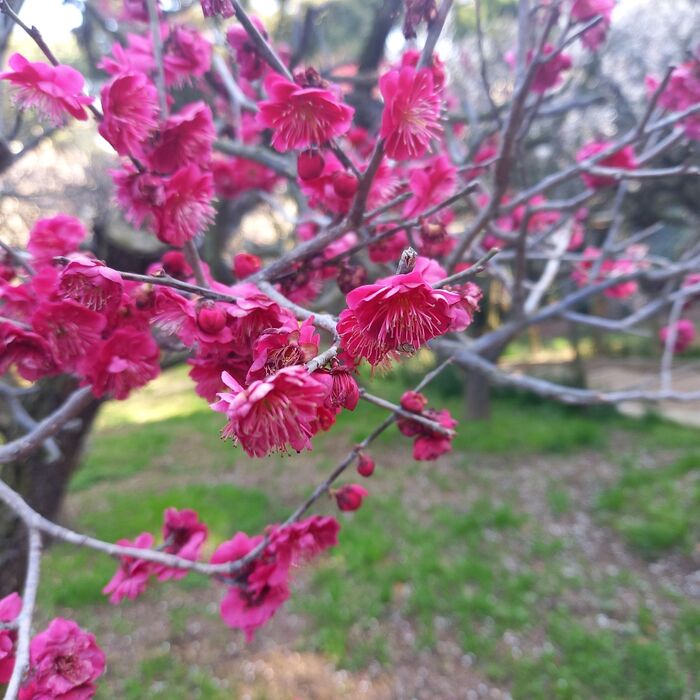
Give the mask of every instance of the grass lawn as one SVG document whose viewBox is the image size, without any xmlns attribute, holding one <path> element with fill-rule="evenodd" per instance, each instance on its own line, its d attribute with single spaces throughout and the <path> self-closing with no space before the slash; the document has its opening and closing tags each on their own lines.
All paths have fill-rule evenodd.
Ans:
<svg viewBox="0 0 700 700">
<path fill-rule="evenodd" d="M 110 667 L 98 698 L 304 700 L 331 698 L 462 698 L 679 700 L 700 693 L 700 593 L 698 536 L 700 532 L 700 432 L 651 417 L 633 421 L 610 410 L 565 408 L 514 395 L 496 395 L 491 423 L 460 423 L 453 453 L 434 463 L 413 463 L 409 441 L 390 428 L 373 447 L 378 470 L 366 484 L 371 494 L 359 513 L 341 516 L 341 545 L 312 568 L 300 570 L 292 600 L 248 647 L 218 619 L 219 587 L 195 577 L 154 587 L 139 601 L 112 608 L 99 593 L 116 566 L 110 559 L 60 545 L 47 552 L 40 598 L 42 616 L 70 615 L 95 632 L 108 653 Z M 384 417 L 381 409 L 365 405 L 341 418 L 339 430 L 318 438 L 313 453 L 253 461 L 217 437 L 223 420 L 194 395 L 184 371 L 175 369 L 128 401 L 105 407 L 81 468 L 73 480 L 64 518 L 70 525 L 111 541 L 158 529 L 165 506 L 195 507 L 211 528 L 212 546 L 241 529 L 251 533 L 285 516 L 342 455 Z M 461 416 L 460 378 L 455 374 L 439 379 L 427 392 L 435 404 Z M 379 380 L 378 393 L 396 398 L 413 379 L 411 366 Z"/>
</svg>

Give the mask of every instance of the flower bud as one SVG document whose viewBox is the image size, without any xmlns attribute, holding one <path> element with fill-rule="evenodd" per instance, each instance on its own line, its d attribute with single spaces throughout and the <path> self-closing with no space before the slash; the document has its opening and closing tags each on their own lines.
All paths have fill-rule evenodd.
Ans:
<svg viewBox="0 0 700 700">
<path fill-rule="evenodd" d="M 165 273 L 174 278 L 182 280 L 192 276 L 193 272 L 181 251 L 171 250 L 163 254 L 161 261 Z"/>
<path fill-rule="evenodd" d="M 358 188 L 358 180 L 353 174 L 343 171 L 338 171 L 333 175 L 333 179 L 332 181 L 335 194 L 340 197 L 349 199 L 354 196 Z"/>
<path fill-rule="evenodd" d="M 418 392 L 412 391 L 406 391 L 401 398 L 400 404 L 403 409 L 415 413 L 422 413 L 428 403 L 428 402 L 425 396 Z"/>
<path fill-rule="evenodd" d="M 299 178 L 303 181 L 313 180 L 319 177 L 323 171 L 325 163 L 323 156 L 318 150 L 312 148 L 304 151 L 299 154 L 297 160 L 297 171 Z"/>
<path fill-rule="evenodd" d="M 261 259 L 257 256 L 252 254 L 243 252 L 234 256 L 233 263 L 233 272 L 240 281 L 260 270 L 262 263 Z"/>
<path fill-rule="evenodd" d="M 199 307 L 197 311 L 197 325 L 202 331 L 208 334 L 214 335 L 223 329 L 226 324 L 226 313 L 213 302 L 204 302 Z"/>
<path fill-rule="evenodd" d="M 357 471 L 361 476 L 366 477 L 370 477 L 374 473 L 375 467 L 375 463 L 372 457 L 364 453 L 360 453 L 357 466 Z"/>
<path fill-rule="evenodd" d="M 353 511 L 357 510 L 361 507 L 363 499 L 368 495 L 368 491 L 359 484 L 348 484 L 337 489 L 334 493 L 338 507 L 342 511 Z"/>
</svg>

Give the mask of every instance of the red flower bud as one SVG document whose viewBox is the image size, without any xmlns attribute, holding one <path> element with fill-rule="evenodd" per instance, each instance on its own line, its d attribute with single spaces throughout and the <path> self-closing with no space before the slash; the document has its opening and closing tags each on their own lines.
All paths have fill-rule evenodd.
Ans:
<svg viewBox="0 0 700 700">
<path fill-rule="evenodd" d="M 223 329 L 226 324 L 226 315 L 224 311 L 213 302 L 204 302 L 199 308 L 197 312 L 197 324 L 202 331 L 208 334 L 214 335 Z"/>
<path fill-rule="evenodd" d="M 183 280 L 193 275 L 193 271 L 185 259 L 184 254 L 180 251 L 172 250 L 164 253 L 161 259 L 162 266 L 166 274 L 177 279 Z"/>
<path fill-rule="evenodd" d="M 261 269 L 262 263 L 261 259 L 255 255 L 243 252 L 234 256 L 233 263 L 233 270 L 236 276 L 239 280 L 244 279 Z"/>
<path fill-rule="evenodd" d="M 335 194 L 342 198 L 352 198 L 358 189 L 358 180 L 353 174 L 343 171 L 338 171 L 333 176 L 332 182 Z"/>
<path fill-rule="evenodd" d="M 317 149 L 307 149 L 299 154 L 297 161 L 297 170 L 299 178 L 303 181 L 313 180 L 319 177 L 323 171 L 325 163 L 323 156 Z"/>
<path fill-rule="evenodd" d="M 375 467 L 375 463 L 372 457 L 366 454 L 361 453 L 358 460 L 357 471 L 361 476 L 366 477 L 370 477 L 374 473 Z"/>
<path fill-rule="evenodd" d="M 416 413 L 420 413 L 424 410 L 428 403 L 427 398 L 419 392 L 411 391 L 407 391 L 402 395 L 400 403 L 404 410 Z"/>
<path fill-rule="evenodd" d="M 367 283 L 367 272 L 365 268 L 360 265 L 343 264 L 339 269 L 336 280 L 339 288 L 346 296 L 350 291 Z"/>
<path fill-rule="evenodd" d="M 365 488 L 358 484 L 347 484 L 336 490 L 334 494 L 338 507 L 342 511 L 354 511 L 360 508 L 362 504 L 363 498 L 367 496 L 368 492 Z"/>
</svg>

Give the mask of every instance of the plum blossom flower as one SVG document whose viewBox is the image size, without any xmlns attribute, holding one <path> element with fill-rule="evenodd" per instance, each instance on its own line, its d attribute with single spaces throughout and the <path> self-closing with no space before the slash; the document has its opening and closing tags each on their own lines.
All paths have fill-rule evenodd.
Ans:
<svg viewBox="0 0 700 700">
<path fill-rule="evenodd" d="M 231 0 L 200 0 L 204 17 L 220 16 L 224 18 L 228 18 L 234 15 L 234 9 Z"/>
<path fill-rule="evenodd" d="M 330 367 L 325 370 L 329 373 L 332 379 L 332 384 L 331 391 L 327 400 L 327 404 L 332 408 L 344 408 L 353 411 L 359 401 L 359 388 L 357 382 L 353 376 L 350 368 L 341 364 L 334 360 Z"/>
<path fill-rule="evenodd" d="M 40 219 L 35 222 L 30 232 L 27 248 L 36 262 L 42 263 L 49 262 L 53 257 L 65 255 L 76 251 L 81 242 L 87 237 L 87 231 L 81 222 L 74 217 L 63 214 L 59 214 L 53 217 Z"/>
<path fill-rule="evenodd" d="M 266 127 L 273 129 L 272 146 L 281 152 L 318 146 L 348 131 L 355 110 L 340 101 L 332 91 L 323 87 L 303 87 L 287 80 L 278 74 L 272 73 L 265 78 L 264 83 L 269 99 L 259 103 L 260 111 L 258 117 L 259 122 Z"/>
<path fill-rule="evenodd" d="M 696 336 L 696 329 L 694 324 L 691 320 L 682 318 L 677 321 L 675 325 L 675 340 L 673 348 L 673 353 L 681 353 L 688 349 L 692 344 Z M 663 326 L 659 332 L 659 338 L 662 345 L 665 345 L 671 332 L 672 326 Z"/>
<path fill-rule="evenodd" d="M 59 700 L 88 700 L 93 697 L 96 691 L 95 681 L 101 676 L 105 668 L 105 656 L 92 634 L 84 631 L 74 621 L 61 618 L 54 618 L 46 630 L 36 635 L 30 642 L 30 676 L 28 684 L 21 689 L 19 696 L 20 700 L 40 700 L 52 698 Z"/>
<path fill-rule="evenodd" d="M 7 63 L 12 70 L 0 74 L 0 80 L 7 80 L 15 86 L 14 99 L 24 108 L 36 108 L 55 124 L 60 124 L 64 121 L 66 112 L 82 122 L 88 118 L 84 107 L 93 103 L 93 98 L 83 94 L 84 82 L 83 76 L 75 69 L 66 65 L 53 66 L 42 62 L 31 62 L 19 53 L 14 53 Z"/>
<path fill-rule="evenodd" d="M 59 373 L 59 367 L 55 361 L 48 342 L 36 333 L 26 330 L 8 322 L 0 322 L 0 375 L 6 373 L 10 366 L 15 365 L 16 369 L 20 376 L 28 381 L 36 381 L 42 377 Z"/>
<path fill-rule="evenodd" d="M 380 132 L 380 136 L 386 140 L 385 152 L 391 159 L 402 160 L 421 157 L 425 152 L 431 140 L 439 135 L 441 130 L 439 121 L 441 104 L 440 92 L 435 88 L 433 74 L 427 67 L 417 70 L 409 65 L 398 69 L 393 69 L 380 77 L 379 86 L 384 102 Z"/>
<path fill-rule="evenodd" d="M 607 279 L 631 273 L 638 269 L 640 263 L 636 258 L 635 252 L 628 250 L 628 257 L 617 259 L 605 259 L 600 267 L 598 277 L 594 280 L 590 279 L 595 262 L 601 256 L 601 249 L 589 246 L 582 253 L 583 258 L 573 270 L 572 277 L 575 283 L 579 286 L 601 282 Z M 632 279 L 621 282 L 604 290 L 604 295 L 610 298 L 627 298 L 635 294 L 638 289 L 638 282 Z"/>
<path fill-rule="evenodd" d="M 92 310 L 110 314 L 120 305 L 123 287 L 123 281 L 118 272 L 108 267 L 102 262 L 83 255 L 77 254 L 72 256 L 69 262 L 60 274 L 59 289 L 59 294 L 65 298 L 72 299 Z"/>
<path fill-rule="evenodd" d="M 99 344 L 106 322 L 105 316 L 74 301 L 69 299 L 55 302 L 44 302 L 37 307 L 32 317 L 32 328 L 47 341 L 58 364 L 66 371 L 74 371 L 80 360 Z"/>
<path fill-rule="evenodd" d="M 233 272 L 240 281 L 259 271 L 262 266 L 262 260 L 256 255 L 244 252 L 235 255 L 233 259 Z"/>
<path fill-rule="evenodd" d="M 585 31 L 581 36 L 581 41 L 585 47 L 592 51 L 597 50 L 604 41 L 611 24 L 611 18 L 612 12 L 615 6 L 615 0 L 573 0 L 571 11 L 571 15 L 572 19 L 578 22 L 587 22 L 597 16 L 601 16 L 602 20 L 596 25 Z"/>
<path fill-rule="evenodd" d="M 208 535 L 208 527 L 200 521 L 196 511 L 189 509 L 178 510 L 172 507 L 165 510 L 162 533 L 164 541 L 163 551 L 194 562 L 199 558 L 202 547 Z M 186 576 L 187 570 L 163 566 L 158 568 L 158 577 L 161 581 L 181 579 Z"/>
<path fill-rule="evenodd" d="M 124 327 L 116 330 L 110 337 L 95 348 L 94 355 L 85 357 L 81 367 L 84 375 L 83 385 L 91 385 L 94 394 L 97 398 L 107 394 L 118 400 L 127 398 L 132 389 L 145 385 L 160 374 L 158 346 L 148 331 L 141 331 L 128 327 Z"/>
<path fill-rule="evenodd" d="M 448 156 L 440 155 L 424 163 L 423 167 L 412 170 L 409 177 L 409 188 L 413 196 L 405 203 L 403 211 L 404 217 L 412 218 L 425 211 L 429 208 L 443 201 L 453 194 L 457 180 L 457 170 L 450 162 Z"/>
<path fill-rule="evenodd" d="M 319 410 L 328 396 L 330 386 L 319 377 L 310 375 L 302 365 L 283 368 L 266 379 L 255 381 L 245 389 L 227 372 L 222 373 L 222 380 L 231 391 L 218 393 L 219 401 L 211 405 L 214 410 L 227 415 L 228 423 L 222 431 L 222 436 L 239 442 L 248 455 L 254 457 L 263 457 L 275 450 L 286 452 L 288 445 L 297 452 L 311 448 L 310 439 L 314 433 L 313 425 L 317 418 Z"/>
<path fill-rule="evenodd" d="M 396 422 L 400 432 L 407 437 L 414 437 L 413 458 L 418 461 L 432 461 L 441 455 L 451 451 L 452 437 L 436 431 L 422 423 L 402 417 Z M 444 409 L 439 411 L 427 408 L 428 402 L 425 396 L 416 391 L 408 391 L 402 396 L 401 405 L 404 410 L 419 414 L 436 422 L 444 428 L 451 430 L 456 427 L 457 421 L 453 419 L 448 410 Z"/>
<path fill-rule="evenodd" d="M 112 579 L 107 584 L 102 591 L 105 595 L 110 594 L 109 602 L 113 604 L 118 604 L 125 598 L 134 600 L 143 593 L 153 572 L 153 563 L 129 556 L 121 556 L 120 564 Z M 153 549 L 154 539 L 152 533 L 144 532 L 137 536 L 133 542 L 127 539 L 121 539 L 117 541 L 117 545 L 144 549 Z"/>
<path fill-rule="evenodd" d="M 392 276 L 374 284 L 361 286 L 350 292 L 346 299 L 348 308 L 341 313 L 338 328 L 344 350 L 357 361 L 364 357 L 373 365 L 381 364 L 396 352 L 414 352 L 432 338 L 442 335 L 449 329 L 453 315 L 452 307 L 459 302 L 459 296 L 451 292 L 433 289 L 417 270 L 410 273 Z"/>
<path fill-rule="evenodd" d="M 14 647 L 17 636 L 16 631 L 12 629 L 0 629 L 0 684 L 7 683 L 10 679 L 14 667 L 15 653 Z M 22 602 L 20 596 L 16 593 L 12 593 L 0 600 L 0 623 L 9 623 L 14 621 L 19 614 L 22 606 Z"/>
<path fill-rule="evenodd" d="M 200 101 L 188 104 L 177 113 L 170 116 L 159 131 L 152 148 L 148 154 L 147 161 L 152 170 L 162 173 L 169 173 L 191 162 L 198 163 L 201 167 L 210 161 L 215 132 L 211 110 L 207 105 Z"/>
<path fill-rule="evenodd" d="M 272 329 L 258 337 L 253 347 L 253 355 L 254 359 L 247 376 L 248 383 L 268 376 L 285 367 L 304 364 L 317 355 L 319 350 L 320 338 L 313 323 L 313 316 L 303 322 L 298 328 L 291 330 L 286 328 Z"/>
<path fill-rule="evenodd" d="M 700 54 L 697 49 L 694 56 L 688 61 L 676 67 L 673 71 L 666 87 L 659 97 L 659 105 L 672 112 L 680 112 L 700 103 Z M 681 122 L 687 137 L 694 140 L 700 140 L 700 116 L 696 113 L 685 117 Z M 659 88 L 659 80 L 648 75 L 646 79 L 647 86 L 652 94 Z"/>
<path fill-rule="evenodd" d="M 162 205 L 154 209 L 154 231 L 161 241 L 179 247 L 203 233 L 214 217 L 214 209 L 211 203 L 213 196 L 213 181 L 211 173 L 200 169 L 198 165 L 192 163 L 182 167 L 165 180 Z"/>
<path fill-rule="evenodd" d="M 235 199 L 242 193 L 254 189 L 270 192 L 281 177 L 276 172 L 260 163 L 239 157 L 227 158 L 217 156 L 211 160 L 211 169 L 217 194 L 221 197 L 228 199 Z"/>
<path fill-rule="evenodd" d="M 596 161 L 596 165 L 600 167 L 634 170 L 638 167 L 632 145 L 624 147 Z M 578 162 L 584 162 L 596 155 L 609 149 L 613 144 L 606 142 L 592 142 L 582 147 L 578 152 L 576 158 Z M 589 173 L 583 172 L 581 177 L 586 186 L 595 189 L 613 186 L 618 183 L 613 177 L 607 176 L 593 175 Z"/>
<path fill-rule="evenodd" d="M 110 143 L 119 155 L 141 158 L 144 150 L 144 144 L 157 126 L 159 111 L 157 91 L 151 80 L 142 73 L 129 73 L 118 75 L 103 87 L 100 93 L 104 118 L 100 122 L 98 130 L 105 140 Z"/>
<path fill-rule="evenodd" d="M 247 31 L 241 25 L 233 25 L 226 33 L 226 38 L 235 54 L 241 78 L 251 81 L 259 79 L 265 71 L 267 65 L 257 46 L 250 37 Z M 262 22 L 258 17 L 251 14 L 250 18 L 264 39 L 268 39 L 268 35 Z"/>
<path fill-rule="evenodd" d="M 374 473 L 375 467 L 375 462 L 373 458 L 369 455 L 365 453 L 361 453 L 358 458 L 357 470 L 358 474 L 366 478 L 370 477 Z"/>
</svg>

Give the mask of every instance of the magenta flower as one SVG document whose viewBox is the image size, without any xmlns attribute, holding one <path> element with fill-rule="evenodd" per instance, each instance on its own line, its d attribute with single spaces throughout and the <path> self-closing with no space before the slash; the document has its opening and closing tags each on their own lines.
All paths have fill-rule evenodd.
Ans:
<svg viewBox="0 0 700 700">
<path fill-rule="evenodd" d="M 280 152 L 296 149 L 303 149 L 324 144 L 328 141 L 347 132 L 350 127 L 354 110 L 340 101 L 331 90 L 321 87 L 303 87 L 287 80 L 276 73 L 269 73 L 264 82 L 269 99 L 259 103 L 260 112 L 257 120 L 266 127 L 273 129 L 272 146 Z"/>
<path fill-rule="evenodd" d="M 382 364 L 396 352 L 414 352 L 432 338 L 442 335 L 449 329 L 454 314 L 452 307 L 459 302 L 459 296 L 451 292 L 433 289 L 417 270 L 410 273 L 389 277 L 374 284 L 357 287 L 346 296 L 348 308 L 341 313 L 338 328 L 344 350 L 357 361 L 364 357 L 373 365 Z"/>
<path fill-rule="evenodd" d="M 234 15 L 234 9 L 230 0 L 200 0 L 204 17 L 220 16 L 226 18 L 230 17 Z"/>
<path fill-rule="evenodd" d="M 700 103 L 700 55 L 696 54 L 688 61 L 680 65 L 674 69 L 666 87 L 659 99 L 659 104 L 668 110 L 674 112 L 680 112 Z M 696 113 L 684 118 L 681 122 L 688 138 L 695 140 L 700 140 L 700 116 Z M 649 76 L 645 79 L 650 92 L 654 92 L 659 87 L 659 81 Z"/>
<path fill-rule="evenodd" d="M 412 170 L 409 177 L 409 188 L 413 196 L 404 205 L 403 213 L 405 217 L 412 218 L 450 197 L 454 192 L 457 180 L 457 170 L 450 162 L 448 157 L 444 155 L 439 155 L 424 163 L 422 167 Z"/>
<path fill-rule="evenodd" d="M 15 646 L 17 635 L 15 630 L 11 629 L 0 629 L 0 684 L 7 683 L 11 677 L 14 666 L 15 654 Z M 22 602 L 20 596 L 16 593 L 12 593 L 0 600 L 0 623 L 9 623 L 14 621 L 20 613 Z"/>
<path fill-rule="evenodd" d="M 245 389 L 227 372 L 222 373 L 222 380 L 232 391 L 218 393 L 220 400 L 212 405 L 213 410 L 227 414 L 228 422 L 222 432 L 222 437 L 239 441 L 246 453 L 253 457 L 263 457 L 274 451 L 286 452 L 288 446 L 298 452 L 312 447 L 310 439 L 314 433 L 313 425 L 331 389 L 321 379 L 310 375 L 303 366 L 295 366 L 282 369 L 267 379 L 255 381 Z"/>
<path fill-rule="evenodd" d="M 583 258 L 574 269 L 572 273 L 573 280 L 579 287 L 600 282 L 604 280 L 633 272 L 638 268 L 639 263 L 631 257 L 619 259 L 607 259 L 603 261 L 596 279 L 591 281 L 591 273 L 596 260 L 600 257 L 601 253 L 600 249 L 589 246 L 582 252 Z M 633 279 L 624 281 L 605 289 L 604 295 L 610 298 L 627 298 L 635 294 L 638 289 L 638 282 Z"/>
<path fill-rule="evenodd" d="M 17 371 L 21 377 L 31 382 L 36 381 L 45 376 L 59 373 L 59 368 L 54 359 L 48 342 L 36 333 L 29 331 L 7 322 L 0 322 L 0 375 L 5 374 L 11 365 L 15 365 Z"/>
<path fill-rule="evenodd" d="M 592 51 L 597 50 L 604 41 L 611 23 L 611 19 L 612 11 L 615 6 L 615 0 L 574 0 L 571 9 L 571 15 L 572 19 L 578 22 L 586 22 L 599 15 L 603 18 L 598 24 L 590 28 L 581 35 L 581 40 L 584 46 Z"/>
<path fill-rule="evenodd" d="M 5 79 L 15 86 L 14 99 L 24 108 L 36 108 L 55 124 L 61 124 L 64 120 L 66 112 L 82 122 L 88 118 L 84 107 L 93 102 L 93 98 L 83 94 L 84 82 L 83 76 L 76 70 L 69 66 L 63 65 L 54 66 L 41 62 L 30 62 L 19 53 L 14 53 L 7 62 L 12 70 L 0 74 L 0 80 Z"/>
<path fill-rule="evenodd" d="M 193 163 L 179 169 L 170 177 L 164 180 L 163 203 L 153 211 L 155 233 L 160 240 L 171 245 L 180 247 L 205 231 L 215 214 L 211 201 L 213 197 L 213 181 L 211 173 L 200 169 L 198 165 Z"/>
<path fill-rule="evenodd" d="M 413 458 L 418 461 L 431 461 L 441 455 L 451 451 L 452 438 L 436 431 L 421 423 L 408 418 L 400 417 L 397 423 L 400 432 L 407 437 L 414 437 Z M 446 409 L 438 411 L 427 408 L 428 401 L 425 396 L 418 392 L 412 391 L 406 391 L 401 398 L 401 405 L 404 410 L 419 414 L 436 422 L 444 428 L 449 429 L 455 429 L 457 422 Z"/>
<path fill-rule="evenodd" d="M 55 302 L 45 302 L 39 305 L 32 316 L 32 328 L 47 341 L 56 361 L 64 371 L 74 371 L 79 361 L 99 344 L 107 321 L 103 315 L 72 300 L 64 300 Z"/>
<path fill-rule="evenodd" d="M 285 367 L 304 364 L 318 354 L 320 341 L 320 337 L 313 326 L 313 317 L 304 321 L 299 328 L 290 330 L 286 328 L 272 329 L 258 337 L 253 347 L 253 362 L 248 373 L 247 379 L 248 383 L 268 376 Z"/>
<path fill-rule="evenodd" d="M 405 66 L 400 69 L 394 69 L 380 77 L 379 86 L 384 102 L 380 132 L 381 137 L 386 140 L 385 152 L 390 157 L 397 160 L 403 160 L 420 157 L 425 153 L 432 139 L 438 137 L 441 131 L 440 120 L 441 99 L 439 91 L 435 88 L 432 71 L 427 68 L 417 70 L 410 66 Z"/>
<path fill-rule="evenodd" d="M 59 286 L 59 294 L 66 298 L 72 299 L 93 310 L 111 315 L 119 305 L 121 301 L 123 285 L 122 279 L 118 272 L 108 267 L 100 261 L 76 253 L 61 272 Z"/>
<path fill-rule="evenodd" d="M 150 562 L 129 556 L 122 556 L 120 560 L 120 564 L 113 577 L 101 591 L 105 594 L 111 594 L 109 600 L 113 604 L 118 604 L 125 598 L 134 600 L 143 593 L 154 570 L 154 565 Z M 117 541 L 117 545 L 146 549 L 153 549 L 154 539 L 152 533 L 144 532 L 137 536 L 133 542 L 127 539 L 121 539 Z"/>
<path fill-rule="evenodd" d="M 198 560 L 203 545 L 208 535 L 208 527 L 200 521 L 196 511 L 189 509 L 178 510 L 174 508 L 167 508 L 164 514 L 163 533 L 164 544 L 163 551 L 193 561 Z M 186 576 L 187 570 L 162 566 L 157 568 L 157 575 L 160 581 L 181 579 Z"/>
<path fill-rule="evenodd" d="M 679 319 L 675 325 L 675 340 L 673 348 L 673 353 L 681 353 L 688 349 L 692 344 L 696 336 L 696 330 L 693 321 L 686 319 Z M 659 332 L 659 338 L 662 345 L 665 345 L 671 332 L 671 326 L 663 326 Z"/>
<path fill-rule="evenodd" d="M 81 222 L 74 217 L 62 213 L 53 217 L 40 219 L 35 222 L 30 232 L 27 248 L 37 262 L 43 263 L 50 262 L 53 257 L 66 255 L 77 250 L 79 245 L 87 236 L 87 231 Z"/>
<path fill-rule="evenodd" d="M 235 54 L 240 76 L 246 80 L 252 81 L 261 78 L 267 66 L 255 43 L 251 39 L 247 31 L 241 25 L 234 25 L 226 32 L 226 38 Z M 262 36 L 267 39 L 268 35 L 262 22 L 258 17 L 251 14 L 250 18 Z"/>
<path fill-rule="evenodd" d="M 103 112 L 103 118 L 99 125 L 99 132 L 119 155 L 141 158 L 144 150 L 144 145 L 151 133 L 157 128 L 159 111 L 157 90 L 147 76 L 142 73 L 120 74 L 103 87 L 100 94 Z"/>
<path fill-rule="evenodd" d="M 242 252 L 235 255 L 233 259 L 233 272 L 238 280 L 242 280 L 259 271 L 262 266 L 262 260 L 256 255 L 250 253 Z"/>
<path fill-rule="evenodd" d="M 235 158 L 214 157 L 211 162 L 211 169 L 217 196 L 228 199 L 235 199 L 242 193 L 254 189 L 270 192 L 281 177 L 273 170 L 259 163 L 243 158 L 233 157 Z"/>
<path fill-rule="evenodd" d="M 638 167 L 635 156 L 633 147 L 628 145 L 596 161 L 595 165 L 601 167 L 634 170 Z M 576 158 L 578 162 L 583 162 L 600 153 L 609 149 L 612 144 L 608 142 L 592 142 L 583 146 L 578 152 Z M 597 189 L 613 186 L 618 182 L 612 177 L 588 174 L 584 172 L 581 177 L 587 187 Z"/>
<path fill-rule="evenodd" d="M 36 635 L 30 643 L 30 674 L 29 683 L 22 688 L 19 696 L 20 700 L 42 700 L 52 698 L 59 700 L 88 700 L 93 697 L 96 691 L 95 681 L 101 676 L 105 668 L 105 655 L 97 644 L 94 636 L 80 628 L 74 621 L 61 618 L 54 618 L 46 630 Z"/>
<path fill-rule="evenodd" d="M 150 151 L 147 156 L 147 162 L 152 170 L 162 173 L 169 173 L 192 162 L 203 166 L 211 160 L 212 145 L 215 135 L 211 109 L 201 101 L 188 104 L 176 114 L 170 116 L 160 130 Z"/>
<path fill-rule="evenodd" d="M 109 338 L 94 349 L 93 354 L 85 357 L 81 367 L 84 376 L 83 385 L 92 385 L 94 396 L 99 397 L 107 394 L 116 399 L 126 399 L 132 390 L 146 384 L 160 373 L 159 359 L 160 353 L 158 346 L 148 331 L 142 331 L 129 327 L 123 327 L 115 331 Z"/>
</svg>

